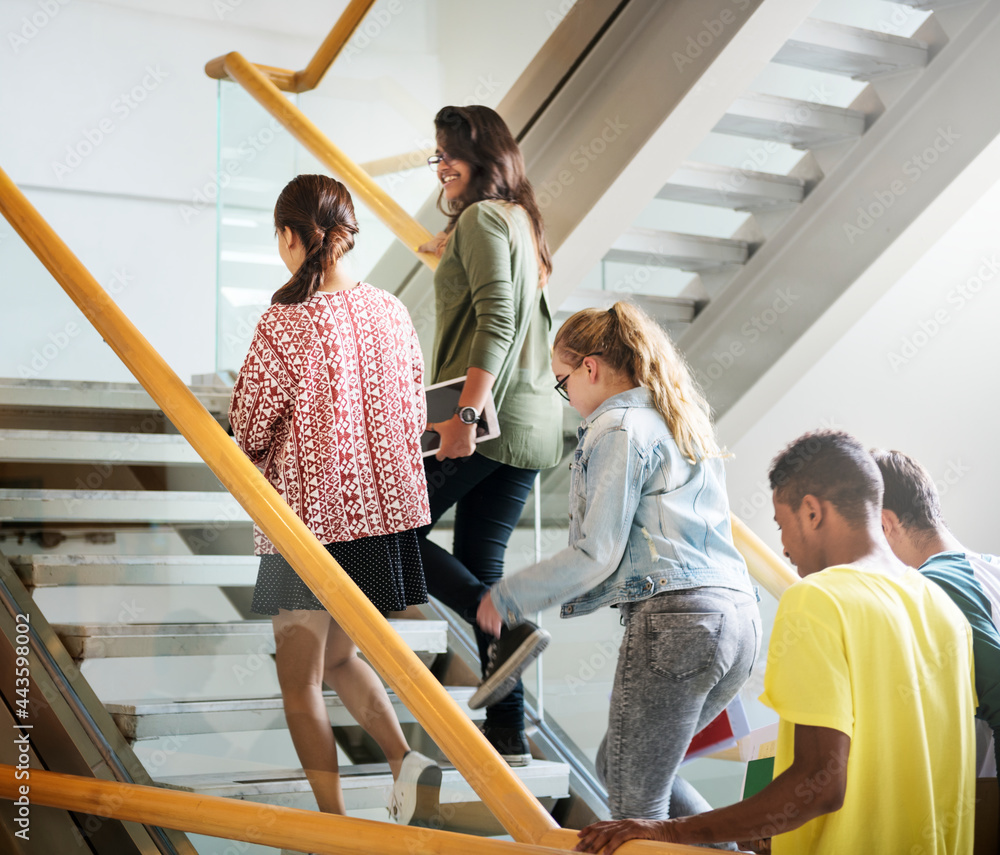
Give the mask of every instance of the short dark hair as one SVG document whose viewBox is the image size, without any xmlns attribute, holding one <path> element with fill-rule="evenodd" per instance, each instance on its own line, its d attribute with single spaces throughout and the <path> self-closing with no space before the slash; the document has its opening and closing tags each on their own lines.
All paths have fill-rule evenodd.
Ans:
<svg viewBox="0 0 1000 855">
<path fill-rule="evenodd" d="M 883 489 L 882 478 L 872 457 L 856 438 L 843 431 L 822 430 L 807 433 L 792 442 L 773 459 L 769 472 L 770 485 L 779 500 L 797 511 L 805 495 L 813 495 L 832 504 L 848 523 L 855 525 L 866 521 L 880 509 Z"/>
<path fill-rule="evenodd" d="M 939 494 L 932 477 L 922 465 L 910 456 L 895 450 L 872 449 L 871 454 L 882 475 L 884 486 L 883 508 L 894 512 L 904 528 L 922 531 L 930 531 L 945 525 L 941 508 Z"/>
</svg>

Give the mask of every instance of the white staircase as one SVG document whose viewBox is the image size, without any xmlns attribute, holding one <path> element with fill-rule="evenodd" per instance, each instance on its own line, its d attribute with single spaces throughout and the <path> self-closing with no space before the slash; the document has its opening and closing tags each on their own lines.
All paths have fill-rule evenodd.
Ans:
<svg viewBox="0 0 1000 855">
<path fill-rule="evenodd" d="M 249 518 L 228 493 L 222 490 L 182 437 L 161 431 L 171 430 L 141 388 L 122 384 L 93 384 L 0 380 L 0 547 L 24 586 L 34 594 L 40 615 L 52 603 L 52 628 L 83 676 L 114 688 L 101 696 L 104 709 L 140 758 L 153 758 L 146 770 L 161 785 L 195 792 L 315 809 L 315 802 L 290 746 L 280 762 L 245 762 L 230 756 L 216 764 L 197 751 L 215 737 L 221 740 L 220 759 L 231 739 L 250 737 L 252 743 L 287 737 L 280 694 L 259 692 L 260 682 L 249 679 L 241 695 L 232 696 L 232 681 L 214 696 L 206 675 L 217 661 L 219 670 L 268 670 L 275 643 L 269 620 L 180 618 L 144 619 L 151 602 L 170 600 L 171 592 L 198 589 L 244 614 L 256 575 Z M 348 809 L 383 818 L 391 777 L 386 764 L 378 762 L 334 692 L 325 693 L 330 719 L 346 757 L 344 787 Z M 442 796 L 449 827 L 486 834 L 502 833 L 459 774 L 442 759 L 446 767 Z M 428 666 L 449 652 L 447 622 L 417 616 L 388 622 Z M 548 807 L 569 795 L 569 767 L 539 759 L 516 773 Z M 191 673 L 191 695 L 136 694 L 138 681 L 113 675 L 120 666 L 124 674 Z M 413 745 L 428 754 L 436 750 L 407 709 L 390 693 L 391 702 Z M 85 605 L 105 596 L 124 604 L 116 620 L 92 619 Z M 202 402 L 224 423 L 228 389 L 201 389 Z M 485 713 L 467 708 L 474 687 L 458 684 L 447 689 L 460 708 L 476 721 Z M 131 607 L 134 593 L 145 606 Z M 235 554 L 234 542 L 248 554 Z"/>
<path fill-rule="evenodd" d="M 824 1 L 791 34 L 759 77 L 747 80 L 706 137 L 689 139 L 685 156 L 630 226 L 609 214 L 607 248 L 598 267 L 579 279 L 576 288 L 565 287 L 558 271 L 553 275 L 560 318 L 586 305 L 604 306 L 619 298 L 640 303 L 673 334 L 705 391 L 719 420 L 894 239 L 1000 131 L 1000 120 L 969 92 L 1000 73 L 994 41 L 1000 32 L 1000 6 L 980 0 L 857 3 Z M 554 519 L 564 512 L 568 475 L 560 466 L 544 476 L 545 517 Z M 699 87 L 710 92 L 716 84 L 709 70 Z"/>
<path fill-rule="evenodd" d="M 185 735 L 232 731 L 258 731 L 284 729 L 285 723 L 280 694 L 236 699 L 121 701 L 106 705 L 123 735 L 132 740 L 159 738 L 174 735 Z M 355 724 L 335 693 L 328 691 L 323 693 L 333 727 L 349 727 Z M 484 720 L 485 709 L 470 710 L 467 703 L 474 691 L 474 687 L 449 687 L 448 694 L 472 720 Z M 390 690 L 389 697 L 400 723 L 413 723 L 415 718 Z"/>
</svg>

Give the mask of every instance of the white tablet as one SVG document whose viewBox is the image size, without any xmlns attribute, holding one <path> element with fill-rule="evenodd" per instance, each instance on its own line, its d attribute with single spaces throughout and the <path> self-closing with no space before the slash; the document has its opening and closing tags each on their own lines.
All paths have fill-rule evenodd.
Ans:
<svg viewBox="0 0 1000 855">
<path fill-rule="evenodd" d="M 452 380 L 431 385 L 426 387 L 428 422 L 433 423 L 445 421 L 453 417 L 467 377 L 463 376 Z M 495 438 L 501 434 L 494 401 L 490 394 L 480 416 L 476 430 L 476 443 Z M 435 454 L 440 447 L 440 437 L 436 432 L 424 431 L 422 438 L 423 457 Z"/>
</svg>

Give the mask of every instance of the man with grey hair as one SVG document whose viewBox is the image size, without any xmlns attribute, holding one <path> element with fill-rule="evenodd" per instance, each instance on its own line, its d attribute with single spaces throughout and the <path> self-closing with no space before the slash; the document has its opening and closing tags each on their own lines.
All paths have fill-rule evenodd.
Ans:
<svg viewBox="0 0 1000 855">
<path fill-rule="evenodd" d="M 978 700 L 977 717 L 987 723 L 993 731 L 998 773 L 1000 779 L 1000 600 L 1000 557 L 968 551 L 947 527 L 942 514 L 938 491 L 929 473 L 918 461 L 901 452 L 875 449 L 871 453 L 882 475 L 885 487 L 882 515 L 882 528 L 888 542 L 898 558 L 938 584 L 965 615 L 972 629 L 976 686 Z"/>
</svg>

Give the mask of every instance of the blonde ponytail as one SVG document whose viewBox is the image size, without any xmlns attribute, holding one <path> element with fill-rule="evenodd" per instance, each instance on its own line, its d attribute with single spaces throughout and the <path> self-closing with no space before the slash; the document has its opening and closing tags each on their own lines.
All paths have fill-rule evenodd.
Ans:
<svg viewBox="0 0 1000 855">
<path fill-rule="evenodd" d="M 554 347 L 567 364 L 579 364 L 587 355 L 596 354 L 613 370 L 650 392 L 654 406 L 664 419 L 683 455 L 693 463 L 705 458 L 727 456 L 718 446 L 708 404 L 695 382 L 686 363 L 665 332 L 639 308 L 626 302 L 617 302 L 609 309 L 585 309 L 568 318 L 556 335 Z"/>
</svg>

